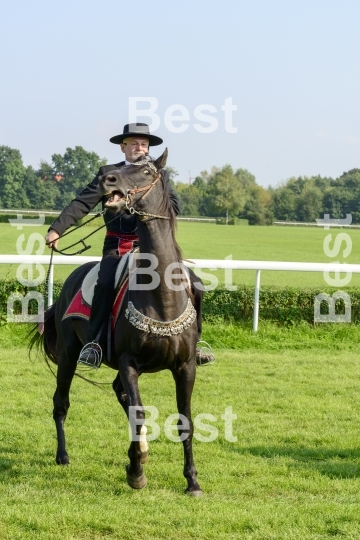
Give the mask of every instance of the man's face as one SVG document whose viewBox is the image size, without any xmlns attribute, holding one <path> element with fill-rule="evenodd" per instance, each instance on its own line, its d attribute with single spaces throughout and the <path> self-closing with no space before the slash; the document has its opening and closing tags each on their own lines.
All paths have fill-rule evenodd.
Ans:
<svg viewBox="0 0 360 540">
<path fill-rule="evenodd" d="M 147 138 L 139 137 L 127 137 L 120 145 L 121 149 L 125 155 L 127 161 L 132 163 L 136 161 L 139 157 L 144 156 L 148 153 L 149 144 L 149 140 Z"/>
</svg>

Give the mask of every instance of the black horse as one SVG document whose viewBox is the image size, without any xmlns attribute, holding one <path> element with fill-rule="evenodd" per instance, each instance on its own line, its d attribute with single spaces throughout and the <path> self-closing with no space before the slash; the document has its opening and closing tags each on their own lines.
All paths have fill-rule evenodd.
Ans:
<svg viewBox="0 0 360 540">
<path fill-rule="evenodd" d="M 186 274 L 181 262 L 181 253 L 174 236 L 175 222 L 166 182 L 160 172 L 166 164 L 167 150 L 155 161 L 144 160 L 109 173 L 100 178 L 99 189 L 101 193 L 108 196 L 108 212 L 122 210 L 137 214 L 140 257 L 136 274 L 114 328 L 112 352 L 102 362 L 119 372 L 112 385 L 119 402 L 130 420 L 133 435 L 128 452 L 130 463 L 126 466 L 128 484 L 134 488 L 142 488 L 147 484 L 142 465 L 147 459 L 145 416 L 138 387 L 138 378 L 141 374 L 169 369 L 175 381 L 177 406 L 179 414 L 178 432 L 183 444 L 184 456 L 184 475 L 187 481 L 187 492 L 195 496 L 202 496 L 193 459 L 192 444 L 193 428 L 190 403 L 196 374 L 195 352 L 198 336 L 195 312 Z M 54 406 L 53 416 L 56 424 L 58 446 L 56 456 L 56 463 L 64 465 L 69 463 L 65 442 L 64 424 L 69 406 L 69 394 L 71 383 L 77 367 L 77 358 L 86 338 L 87 320 L 63 318 L 71 300 L 79 289 L 83 279 L 89 269 L 89 265 L 83 265 L 74 271 L 65 282 L 59 300 L 45 312 L 44 334 L 35 333 L 30 346 L 37 345 L 43 346 L 46 356 L 57 365 L 57 385 L 53 400 Z M 151 277 L 146 271 L 150 262 L 144 256 L 158 263 Z"/>
</svg>

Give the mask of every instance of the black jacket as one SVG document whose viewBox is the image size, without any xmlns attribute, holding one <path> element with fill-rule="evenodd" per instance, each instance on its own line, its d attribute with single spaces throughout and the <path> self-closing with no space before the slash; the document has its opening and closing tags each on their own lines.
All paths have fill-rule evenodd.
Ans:
<svg viewBox="0 0 360 540">
<path fill-rule="evenodd" d="M 90 212 L 101 201 L 103 209 L 106 197 L 101 195 L 98 190 L 99 176 L 120 168 L 125 165 L 125 161 L 116 164 L 104 166 L 100 168 L 94 180 L 86 186 L 76 198 L 64 209 L 56 220 L 50 225 L 49 230 L 55 230 L 60 236 L 70 227 Z M 122 214 L 118 213 L 118 219 L 113 218 L 117 216 L 112 212 L 107 212 L 103 215 L 107 231 L 117 234 L 122 233 L 135 233 L 136 225 L 136 216 L 127 214 Z M 170 198 L 175 215 L 179 215 L 179 203 L 176 195 L 169 185 Z M 104 251 L 117 248 L 117 239 L 113 237 L 109 236 L 105 238 Z M 167 171 L 163 169 L 162 174 L 165 174 L 167 182 L 169 180 Z"/>
</svg>

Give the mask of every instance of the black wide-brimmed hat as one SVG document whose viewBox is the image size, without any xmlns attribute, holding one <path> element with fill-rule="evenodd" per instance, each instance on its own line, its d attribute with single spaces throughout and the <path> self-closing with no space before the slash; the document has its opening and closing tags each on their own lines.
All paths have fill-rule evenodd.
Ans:
<svg viewBox="0 0 360 540">
<path fill-rule="evenodd" d="M 119 135 L 114 136 L 110 138 L 110 142 L 117 144 L 122 143 L 125 138 L 130 137 L 143 137 L 149 139 L 149 146 L 156 146 L 162 144 L 163 140 L 159 137 L 150 134 L 148 125 L 144 123 L 131 123 L 125 125 L 123 129 L 123 133 Z"/>
</svg>

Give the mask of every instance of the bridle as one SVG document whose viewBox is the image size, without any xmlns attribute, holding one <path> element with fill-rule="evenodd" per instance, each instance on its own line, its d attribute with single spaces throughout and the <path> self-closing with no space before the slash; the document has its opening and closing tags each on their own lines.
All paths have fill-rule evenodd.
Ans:
<svg viewBox="0 0 360 540">
<path fill-rule="evenodd" d="M 131 165 L 146 165 L 155 172 L 157 173 L 157 177 L 148 185 L 144 187 L 126 191 L 125 206 L 129 213 L 138 215 L 141 221 L 147 221 L 141 218 L 156 218 L 169 220 L 170 218 L 166 216 L 157 215 L 135 210 L 132 204 L 131 196 L 143 192 L 145 193 L 138 199 L 140 200 L 146 197 L 154 186 L 159 180 L 161 175 L 151 161 L 142 160 Z M 53 261 L 54 252 L 67 256 L 73 256 L 78 255 L 91 248 L 91 245 L 86 245 L 85 240 L 103 228 L 109 223 L 119 218 L 116 216 L 103 225 L 97 228 L 92 232 L 83 238 L 62 250 L 57 249 L 53 244 L 51 250 L 50 261 L 45 283 L 45 296 L 47 296 L 49 279 Z M 107 209 L 105 209 L 83 223 L 60 236 L 59 239 L 86 225 L 97 217 L 104 215 Z M 66 253 L 66 250 L 70 249 L 78 244 L 83 244 L 82 248 L 74 253 Z"/>
<path fill-rule="evenodd" d="M 169 220 L 170 218 L 167 216 L 158 215 L 136 210 L 132 205 L 132 200 L 131 196 L 141 192 L 146 192 L 138 200 L 145 199 L 145 198 L 153 187 L 158 181 L 160 177 L 160 173 L 159 176 L 149 185 L 142 188 L 136 188 L 132 190 L 128 189 L 126 192 L 125 203 L 125 207 L 130 214 L 139 216 L 140 221 L 146 221 L 148 220 L 143 218 L 154 218 L 165 219 Z"/>
<path fill-rule="evenodd" d="M 132 190 L 128 189 L 126 192 L 125 203 L 125 207 L 130 214 L 139 216 L 140 221 L 147 221 L 147 219 L 141 219 L 144 218 L 148 218 L 171 219 L 167 216 L 157 215 L 136 210 L 132 205 L 132 200 L 131 196 L 140 193 L 144 193 L 138 200 L 145 199 L 150 192 L 154 186 L 159 180 L 161 175 L 153 164 L 149 161 L 142 160 L 138 162 L 132 163 L 131 165 L 141 166 L 145 165 L 157 173 L 157 177 L 148 185 L 141 188 L 137 188 L 137 187 Z"/>
</svg>

